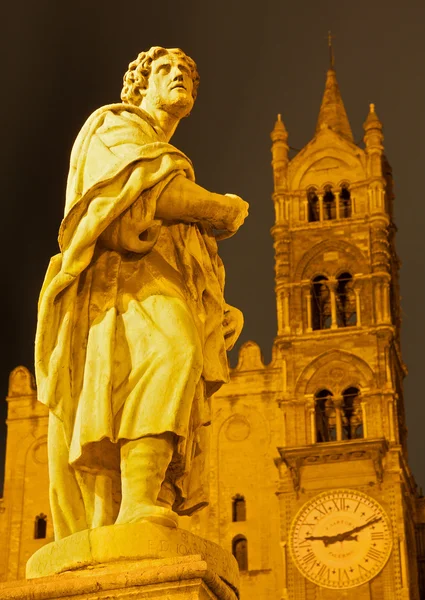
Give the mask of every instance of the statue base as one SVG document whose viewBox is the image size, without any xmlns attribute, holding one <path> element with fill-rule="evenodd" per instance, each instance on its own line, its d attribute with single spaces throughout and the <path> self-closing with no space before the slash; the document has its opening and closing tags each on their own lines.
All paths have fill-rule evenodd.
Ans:
<svg viewBox="0 0 425 600">
<path fill-rule="evenodd" d="M 104 599 L 127 600 L 158 600 L 166 598 L 170 600 L 238 600 L 236 589 L 224 581 L 198 554 L 164 559 L 149 559 L 128 562 L 124 560 L 93 567 L 64 572 L 57 575 L 30 580 L 9 582 L 0 585 L 0 597 L 4 600 L 99 600 Z M 223 549 L 223 554 L 227 554 Z"/>
<path fill-rule="evenodd" d="M 82 531 L 42 547 L 28 560 L 26 574 L 27 580 L 0 584 L 0 599 L 5 600 L 83 600 L 109 598 L 136 600 L 140 598 L 183 600 L 211 599 L 236 600 L 238 596 L 239 574 L 237 563 L 233 556 L 216 544 L 182 529 L 170 528 L 146 521 L 138 523 L 108 526 Z"/>
</svg>

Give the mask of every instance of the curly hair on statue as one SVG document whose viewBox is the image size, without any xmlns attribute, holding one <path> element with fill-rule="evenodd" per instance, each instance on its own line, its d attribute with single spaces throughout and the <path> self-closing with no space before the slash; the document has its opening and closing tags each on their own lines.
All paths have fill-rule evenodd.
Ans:
<svg viewBox="0 0 425 600">
<path fill-rule="evenodd" d="M 123 83 L 123 88 L 121 94 L 121 100 L 126 103 L 138 106 L 141 100 L 140 90 L 148 89 L 148 80 L 151 72 L 152 62 L 162 56 L 171 53 L 182 57 L 187 64 L 190 70 L 193 82 L 193 87 L 192 96 L 195 101 L 200 79 L 196 64 L 194 61 L 179 48 L 168 49 L 161 47 L 155 46 L 146 51 L 140 53 L 135 60 L 130 63 L 127 71 L 124 76 Z"/>
</svg>

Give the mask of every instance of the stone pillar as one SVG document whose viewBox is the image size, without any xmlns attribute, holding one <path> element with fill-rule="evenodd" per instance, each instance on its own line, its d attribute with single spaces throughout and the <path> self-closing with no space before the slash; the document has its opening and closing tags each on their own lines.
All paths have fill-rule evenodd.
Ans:
<svg viewBox="0 0 425 600">
<path fill-rule="evenodd" d="M 391 322 L 390 307 L 389 288 L 389 284 L 388 282 L 384 282 L 382 292 L 383 296 L 382 300 L 383 310 L 383 320 L 386 324 Z"/>
<path fill-rule="evenodd" d="M 362 416 L 363 432 L 363 437 L 366 438 L 368 437 L 367 431 L 367 427 L 366 408 L 366 403 L 365 401 L 361 401 L 360 405 L 361 405 Z"/>
<path fill-rule="evenodd" d="M 313 405 L 314 406 L 309 408 L 310 419 L 311 437 L 311 444 L 315 444 L 317 440 L 316 427 L 316 425 L 315 406 Z"/>
<path fill-rule="evenodd" d="M 361 325 L 361 303 L 360 299 L 361 295 L 360 292 L 361 292 L 360 288 L 357 284 L 354 288 L 354 290 L 356 298 L 356 325 L 360 327 Z"/>
<path fill-rule="evenodd" d="M 338 327 L 337 318 L 336 295 L 336 287 L 337 283 L 334 279 L 330 279 L 328 283 L 330 291 L 331 303 L 331 329 L 335 329 Z"/>
<path fill-rule="evenodd" d="M 324 211 L 323 198 L 323 194 L 318 194 L 319 202 L 319 218 L 320 222 L 323 222 L 324 220 Z"/>
<path fill-rule="evenodd" d="M 287 600 L 289 599 L 287 583 L 287 548 L 286 550 L 287 542 L 285 541 L 281 541 L 280 544 L 282 552 L 282 577 L 283 581 L 282 590 L 282 595 L 281 600 Z"/>
<path fill-rule="evenodd" d="M 337 441 L 341 441 L 342 439 L 342 411 L 343 399 L 342 397 L 334 398 L 334 403 L 336 422 L 336 433 Z"/>
<path fill-rule="evenodd" d="M 308 290 L 305 294 L 306 307 L 307 321 L 307 327 L 306 331 L 309 332 L 313 331 L 312 330 L 312 296 L 310 290 Z"/>
<path fill-rule="evenodd" d="M 283 329 L 284 333 L 289 334 L 290 332 L 289 311 L 289 292 L 286 288 L 283 292 Z"/>
</svg>

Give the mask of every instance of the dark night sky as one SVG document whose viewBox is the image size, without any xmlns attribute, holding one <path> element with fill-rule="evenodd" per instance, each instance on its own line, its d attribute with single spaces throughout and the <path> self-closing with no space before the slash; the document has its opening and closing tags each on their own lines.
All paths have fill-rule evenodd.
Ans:
<svg viewBox="0 0 425 600">
<path fill-rule="evenodd" d="M 409 431 L 410 463 L 419 484 L 425 487 L 425 401 L 422 393 L 425 285 L 425 208 L 422 178 L 425 162 L 425 77 L 425 2 L 421 0 L 291 1 L 189 0 L 185 2 L 84 0 L 22 0 L 8 3 L 2 10 L 1 50 L 3 91 L 1 98 L 2 137 L 1 154 L 2 207 L 0 220 L 1 294 L 1 325 L 0 398 L 6 398 L 9 371 L 21 363 L 33 370 L 33 345 L 38 294 L 49 258 L 57 252 L 57 231 L 63 212 L 65 183 L 70 149 L 77 132 L 91 111 L 104 104 L 118 101 L 123 73 L 139 51 L 154 45 L 180 47 L 196 60 L 202 78 L 198 100 L 190 118 L 182 122 L 173 142 L 193 159 L 198 183 L 215 192 L 234 192 L 250 202 L 250 217 L 238 235 L 222 244 L 221 253 L 227 268 L 227 300 L 244 311 L 246 323 L 240 342 L 256 339 L 268 361 L 276 329 L 272 242 L 269 231 L 273 221 L 270 133 L 277 113 L 281 111 L 293 148 L 302 148 L 313 135 L 323 90 L 328 59 L 326 39 L 328 28 L 335 34 L 336 70 L 355 139 L 360 141 L 369 103 L 374 101 L 384 126 L 386 152 L 393 167 L 396 189 L 397 249 L 402 261 L 401 282 L 403 316 L 402 351 L 410 372 L 404 387 Z M 0 426 L 0 481 L 6 431 Z M 0 422 L 6 417 L 6 403 L 0 400 Z"/>
</svg>

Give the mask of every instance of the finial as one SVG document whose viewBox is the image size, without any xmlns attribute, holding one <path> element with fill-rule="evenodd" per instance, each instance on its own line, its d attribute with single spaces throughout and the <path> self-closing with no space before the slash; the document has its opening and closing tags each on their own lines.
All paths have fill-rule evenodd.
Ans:
<svg viewBox="0 0 425 600">
<path fill-rule="evenodd" d="M 329 29 L 327 38 L 328 42 L 329 53 L 330 69 L 334 69 L 334 64 L 335 64 L 333 47 L 332 40 L 336 37 L 332 35 L 330 30 Z"/>
<path fill-rule="evenodd" d="M 363 126 L 366 132 L 371 129 L 381 129 L 382 131 L 382 125 L 376 112 L 374 103 L 370 103 L 369 106 L 369 113 Z"/>
<path fill-rule="evenodd" d="M 281 114 L 279 113 L 272 132 L 271 134 L 273 142 L 280 140 L 284 140 L 286 142 L 288 135 L 284 124 L 281 117 Z"/>
</svg>

